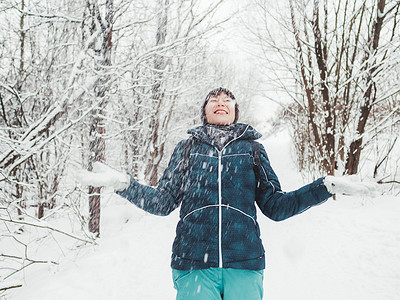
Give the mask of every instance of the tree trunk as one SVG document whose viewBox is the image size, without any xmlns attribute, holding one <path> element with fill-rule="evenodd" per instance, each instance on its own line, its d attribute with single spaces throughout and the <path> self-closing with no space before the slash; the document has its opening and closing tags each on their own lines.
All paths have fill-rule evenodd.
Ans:
<svg viewBox="0 0 400 300">
<path fill-rule="evenodd" d="M 98 108 L 93 111 L 92 114 L 90 129 L 89 154 L 89 170 L 93 170 L 93 163 L 97 161 L 104 162 L 105 156 L 105 142 L 104 138 L 105 130 L 105 126 L 103 118 L 107 102 L 107 93 L 109 89 L 109 85 L 111 80 L 109 66 L 111 66 L 112 34 L 112 30 L 114 13 L 113 0 L 107 0 L 104 19 L 101 15 L 101 11 L 96 1 L 87 0 L 87 9 L 91 18 L 87 25 L 91 36 L 97 31 L 98 35 L 90 47 L 94 51 L 96 60 L 95 65 L 96 74 L 98 77 L 94 85 L 94 100 L 99 103 Z M 90 186 L 89 189 L 89 231 L 95 233 L 96 237 L 100 236 L 100 199 L 101 188 Z"/>
<path fill-rule="evenodd" d="M 163 79 L 164 75 L 163 72 L 166 67 L 166 63 L 165 59 L 162 55 L 156 54 L 154 64 L 154 76 L 155 82 L 152 89 L 152 101 L 156 108 L 151 120 L 150 125 L 151 138 L 150 145 L 150 157 L 145 172 L 145 176 L 149 178 L 149 185 L 155 186 L 158 181 L 158 169 L 164 149 L 160 144 L 160 134 L 159 130 L 163 127 L 159 125 L 163 122 L 161 122 L 161 111 L 164 107 L 163 102 L 164 97 L 163 84 Z M 169 0 L 160 0 L 159 4 L 162 11 L 161 15 L 158 21 L 158 26 L 156 36 L 156 46 L 164 44 L 166 40 L 167 31 L 168 11 Z"/>
<path fill-rule="evenodd" d="M 100 116 L 104 109 L 100 108 L 95 110 L 91 125 L 90 131 L 89 154 L 90 152 L 89 161 L 89 170 L 93 170 L 93 163 L 97 161 L 104 162 L 105 155 L 105 142 L 103 136 L 105 132 L 104 125 Z M 97 187 L 89 186 L 89 231 L 96 234 L 96 236 L 100 236 L 100 209 L 101 197 L 100 199 L 101 188 Z"/>
<path fill-rule="evenodd" d="M 326 115 L 325 118 L 325 133 L 322 135 L 323 139 L 324 147 L 320 147 L 321 151 L 321 156 L 323 157 L 322 166 L 325 171 L 330 175 L 334 175 L 335 159 L 335 142 L 334 133 L 335 129 L 333 125 L 332 110 L 331 101 L 329 93 L 329 89 L 327 83 L 327 65 L 326 67 L 327 55 L 326 44 L 322 40 L 321 32 L 319 26 L 319 0 L 314 0 L 313 28 L 315 43 L 315 54 L 319 71 L 320 79 L 320 87 L 322 96 L 323 106 Z M 326 2 L 325 4 L 325 10 L 327 14 Z"/>
<path fill-rule="evenodd" d="M 384 18 L 385 0 L 378 0 L 376 20 L 373 25 L 369 39 L 369 47 L 365 55 L 365 65 L 364 69 L 367 74 L 366 77 L 366 82 L 367 88 L 363 96 L 363 103 L 360 108 L 359 116 L 355 141 L 354 139 L 350 145 L 345 168 L 345 173 L 350 174 L 357 174 L 362 150 L 363 139 L 362 136 L 365 132 L 365 128 L 372 108 L 376 99 L 376 87 L 374 83 L 374 78 L 377 68 L 375 58 L 372 63 L 367 63 L 370 59 L 370 57 L 374 57 L 378 47 L 383 20 Z"/>
</svg>

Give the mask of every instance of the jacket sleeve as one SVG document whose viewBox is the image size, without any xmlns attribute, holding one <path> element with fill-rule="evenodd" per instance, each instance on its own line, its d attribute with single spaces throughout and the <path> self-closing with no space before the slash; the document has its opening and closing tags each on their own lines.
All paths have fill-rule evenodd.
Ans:
<svg viewBox="0 0 400 300">
<path fill-rule="evenodd" d="M 262 189 L 259 183 L 256 192 L 256 201 L 263 214 L 273 220 L 278 221 L 284 220 L 294 215 L 299 214 L 313 206 L 320 204 L 326 201 L 332 194 L 328 192 L 323 182 L 324 178 L 320 178 L 309 184 L 304 186 L 297 190 L 289 192 L 282 192 L 278 178 L 271 166 L 265 149 L 262 144 L 260 156 L 261 161 L 260 172 L 260 178 L 263 182 L 265 187 Z"/>
<path fill-rule="evenodd" d="M 122 191 L 116 192 L 119 195 L 125 198 L 140 208 L 152 214 L 165 216 L 169 214 L 179 206 L 181 201 L 181 194 L 180 196 L 181 185 L 183 181 L 183 177 L 179 169 L 183 159 L 183 151 L 184 141 L 180 141 L 175 148 L 168 165 L 158 183 L 157 188 L 141 184 L 135 180 L 131 174 L 129 174 L 131 178 L 130 184 L 128 188 Z"/>
</svg>

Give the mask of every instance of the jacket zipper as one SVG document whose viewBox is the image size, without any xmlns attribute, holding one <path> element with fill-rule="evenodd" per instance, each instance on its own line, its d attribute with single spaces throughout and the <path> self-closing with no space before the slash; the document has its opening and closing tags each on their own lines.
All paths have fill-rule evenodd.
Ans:
<svg viewBox="0 0 400 300">
<path fill-rule="evenodd" d="M 219 207 L 219 268 L 223 268 L 222 251 L 222 181 L 221 183 L 222 175 L 222 150 L 220 151 L 216 150 L 218 151 L 218 187 Z"/>
<path fill-rule="evenodd" d="M 238 139 L 242 136 L 244 135 L 248 128 L 248 125 L 241 135 L 234 139 L 233 139 L 226 144 L 221 150 L 218 150 L 218 148 L 214 146 L 216 150 L 218 153 L 218 187 L 219 209 L 219 246 L 218 244 L 219 250 L 219 268 L 223 268 L 222 243 L 222 153 L 227 146 L 232 142 Z"/>
</svg>

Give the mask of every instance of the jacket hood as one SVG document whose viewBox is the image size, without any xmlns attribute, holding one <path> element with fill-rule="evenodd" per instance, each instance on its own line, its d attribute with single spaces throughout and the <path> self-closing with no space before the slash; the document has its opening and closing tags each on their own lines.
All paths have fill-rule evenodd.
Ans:
<svg viewBox="0 0 400 300">
<path fill-rule="evenodd" d="M 241 123 L 235 123 L 227 126 L 232 127 L 232 131 L 234 131 L 234 135 L 237 137 L 233 139 L 244 140 L 255 140 L 261 138 L 262 135 L 251 126 L 247 124 Z M 199 126 L 195 128 L 188 130 L 187 133 L 192 135 L 192 136 L 205 142 L 209 144 L 214 145 L 214 141 L 208 136 L 206 127 L 210 125 L 202 125 L 204 126 Z"/>
</svg>

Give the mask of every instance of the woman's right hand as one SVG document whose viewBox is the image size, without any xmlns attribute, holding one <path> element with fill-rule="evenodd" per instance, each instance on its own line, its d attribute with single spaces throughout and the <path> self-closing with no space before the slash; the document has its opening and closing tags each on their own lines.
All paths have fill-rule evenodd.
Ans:
<svg viewBox="0 0 400 300">
<path fill-rule="evenodd" d="M 93 171 L 81 170 L 76 173 L 76 181 L 84 185 L 88 185 L 96 187 L 112 187 L 116 191 L 122 191 L 129 187 L 130 181 L 130 176 L 126 173 L 120 172 L 100 162 L 93 162 Z"/>
</svg>

